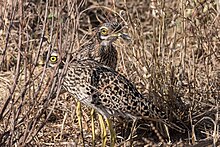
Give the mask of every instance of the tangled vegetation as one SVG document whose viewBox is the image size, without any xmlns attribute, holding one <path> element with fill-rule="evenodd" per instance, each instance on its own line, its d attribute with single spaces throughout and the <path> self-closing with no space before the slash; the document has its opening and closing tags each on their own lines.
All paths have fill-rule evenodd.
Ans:
<svg viewBox="0 0 220 147">
<path fill-rule="evenodd" d="M 86 47 L 99 48 L 96 44 L 96 37 L 97 27 L 102 23 L 115 21 L 123 24 L 123 28 L 131 37 L 131 41 L 118 40 L 115 44 L 119 53 L 117 70 L 135 84 L 140 92 L 149 97 L 159 107 L 169 114 L 170 120 L 185 128 L 185 134 L 173 130 L 169 133 L 171 141 L 161 126 L 150 126 L 145 122 L 138 122 L 133 142 L 133 146 L 169 145 L 174 146 L 198 146 L 219 145 L 219 119 L 220 81 L 220 3 L 216 0 L 179 0 L 175 1 L 139 0 L 96 0 L 76 0 L 72 1 L 58 0 L 20 0 L 16 1 L 10 0 L 0 0 L 0 23 L 0 146 L 90 146 L 95 145 L 92 141 L 90 111 L 88 107 L 82 105 L 81 111 L 83 124 L 81 133 L 78 123 L 77 116 L 76 99 L 67 93 L 60 93 L 56 86 L 56 72 L 48 70 L 45 65 L 40 67 L 39 63 L 44 52 L 55 48 L 63 52 L 68 52 L 81 57 L 88 54 L 88 50 L 81 50 Z M 118 136 L 116 146 L 124 146 L 128 145 L 126 140 L 130 133 L 131 124 L 125 125 L 119 120 L 113 119 L 115 129 Z M 96 117 L 95 122 L 96 137 L 95 146 L 102 146 L 100 125 Z M 91 41 L 96 45 L 91 47 Z"/>
</svg>

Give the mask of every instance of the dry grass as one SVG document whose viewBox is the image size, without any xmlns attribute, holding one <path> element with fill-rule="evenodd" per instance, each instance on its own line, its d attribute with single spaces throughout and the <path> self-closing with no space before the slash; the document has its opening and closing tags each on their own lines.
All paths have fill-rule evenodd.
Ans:
<svg viewBox="0 0 220 147">
<path fill-rule="evenodd" d="M 170 121 L 178 123 L 177 120 L 181 121 L 187 129 L 185 135 L 175 131 L 170 134 L 172 139 L 172 145 L 183 146 L 205 146 L 210 145 L 217 146 L 219 137 L 219 118 L 220 80 L 220 29 L 219 24 L 220 4 L 218 0 L 162 1 L 129 0 L 77 1 L 51 0 L 45 1 L 41 0 L 35 1 L 11 1 L 1 0 L 0 4 L 2 8 L 0 12 L 0 116 L 0 146 L 11 146 L 33 145 L 44 146 L 82 146 L 84 141 L 85 146 L 92 146 L 90 111 L 83 105 L 83 141 L 80 132 L 76 117 L 76 102 L 74 98 L 65 93 L 60 95 L 60 79 L 56 78 L 56 72 L 37 65 L 44 51 L 56 48 L 63 52 L 80 53 L 85 56 L 87 52 L 79 52 L 80 47 L 94 40 L 97 26 L 104 22 L 115 21 L 123 23 L 127 32 L 132 38 L 131 43 L 120 40 L 115 44 L 120 54 L 118 70 L 135 84 L 142 93 L 170 115 Z M 167 142 L 167 138 L 161 139 L 159 135 L 155 135 L 151 129 L 143 130 L 143 124 L 139 129 L 139 137 L 134 141 L 134 146 L 149 146 Z M 99 124 L 96 119 L 96 146 L 100 146 L 101 142 Z M 122 136 L 122 124 L 114 119 L 114 124 L 118 135 Z M 117 145 L 125 145 L 124 139 L 117 139 Z M 58 82 L 58 88 L 54 84 Z M 54 90 L 59 91 L 54 94 Z"/>
</svg>

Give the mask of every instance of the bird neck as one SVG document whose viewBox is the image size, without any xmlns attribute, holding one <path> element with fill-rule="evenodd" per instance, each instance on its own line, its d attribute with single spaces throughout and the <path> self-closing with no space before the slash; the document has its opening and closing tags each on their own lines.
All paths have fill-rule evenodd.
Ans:
<svg viewBox="0 0 220 147">
<path fill-rule="evenodd" d="M 117 58 L 118 54 L 116 49 L 115 48 L 112 44 L 108 44 L 110 45 L 102 45 L 100 49 L 99 50 L 100 61 L 99 62 L 104 65 L 105 65 L 115 70 L 117 65 Z"/>
</svg>

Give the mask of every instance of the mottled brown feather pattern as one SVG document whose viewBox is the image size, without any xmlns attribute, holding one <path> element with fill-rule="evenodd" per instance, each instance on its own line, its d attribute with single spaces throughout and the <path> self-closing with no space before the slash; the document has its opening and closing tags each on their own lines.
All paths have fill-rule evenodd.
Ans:
<svg viewBox="0 0 220 147">
<path fill-rule="evenodd" d="M 146 117 L 167 119 L 165 113 L 157 108 L 149 99 L 143 97 L 137 90 L 134 85 L 129 82 L 124 76 L 113 70 L 95 61 L 91 60 L 83 60 L 81 61 L 76 61 L 72 62 L 69 66 L 65 78 L 64 76 L 64 81 L 63 85 L 67 91 L 74 95 L 82 102 L 96 109 L 102 114 L 108 117 L 112 115 L 121 115 L 121 116 L 134 118 L 139 117 Z M 103 108 L 105 112 L 103 113 Z"/>
</svg>

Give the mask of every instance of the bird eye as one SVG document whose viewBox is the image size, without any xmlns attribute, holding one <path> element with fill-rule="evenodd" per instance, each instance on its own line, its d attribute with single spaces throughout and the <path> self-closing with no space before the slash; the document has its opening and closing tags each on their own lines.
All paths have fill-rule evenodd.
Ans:
<svg viewBox="0 0 220 147">
<path fill-rule="evenodd" d="M 51 62 L 56 62 L 57 60 L 57 56 L 51 56 L 50 59 Z"/>
<path fill-rule="evenodd" d="M 101 35 L 105 35 L 103 36 L 108 35 L 108 29 L 104 28 L 102 28 L 101 31 Z"/>
</svg>

